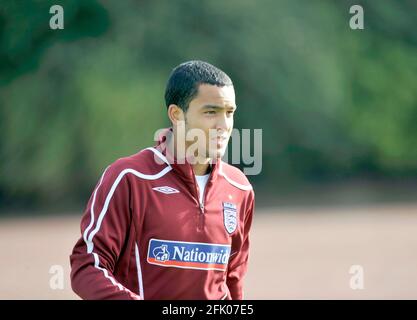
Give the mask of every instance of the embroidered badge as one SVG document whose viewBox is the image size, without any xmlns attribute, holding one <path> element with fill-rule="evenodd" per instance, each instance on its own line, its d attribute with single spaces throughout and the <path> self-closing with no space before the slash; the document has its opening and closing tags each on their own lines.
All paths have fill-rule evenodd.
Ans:
<svg viewBox="0 0 417 320">
<path fill-rule="evenodd" d="M 237 208 L 235 204 L 227 202 L 223 202 L 223 215 L 224 225 L 226 229 L 229 234 L 233 233 L 236 230 L 237 226 Z"/>
<path fill-rule="evenodd" d="M 176 189 L 168 186 L 164 186 L 160 187 L 156 187 L 152 188 L 154 190 L 162 193 L 167 194 L 179 193 L 179 190 Z"/>
</svg>

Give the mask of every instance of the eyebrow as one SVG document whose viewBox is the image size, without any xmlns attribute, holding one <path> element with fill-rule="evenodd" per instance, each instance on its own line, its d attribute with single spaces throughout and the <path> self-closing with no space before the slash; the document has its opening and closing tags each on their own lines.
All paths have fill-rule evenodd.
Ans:
<svg viewBox="0 0 417 320">
<path fill-rule="evenodd" d="M 209 105 L 211 104 L 202 106 L 203 111 L 205 109 L 231 109 L 236 110 L 237 108 L 237 106 L 229 106 L 225 107 L 217 105 Z"/>
</svg>

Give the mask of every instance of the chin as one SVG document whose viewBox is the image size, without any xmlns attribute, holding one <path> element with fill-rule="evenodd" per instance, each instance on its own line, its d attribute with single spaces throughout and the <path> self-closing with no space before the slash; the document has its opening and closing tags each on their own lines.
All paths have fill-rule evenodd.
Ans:
<svg viewBox="0 0 417 320">
<path fill-rule="evenodd" d="M 210 151 L 209 154 L 209 158 L 214 159 L 218 159 L 219 157 L 219 159 L 223 157 L 225 153 L 225 151 L 221 149 L 215 149 L 217 150 Z"/>
</svg>

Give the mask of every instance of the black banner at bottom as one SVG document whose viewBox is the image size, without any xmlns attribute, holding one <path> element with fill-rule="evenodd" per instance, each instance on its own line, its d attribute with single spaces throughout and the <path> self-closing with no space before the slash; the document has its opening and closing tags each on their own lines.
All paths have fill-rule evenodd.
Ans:
<svg viewBox="0 0 417 320">
<path fill-rule="evenodd" d="M 386 316 L 399 316 L 399 311 L 404 312 L 415 310 L 417 301 L 360 300 L 351 300 L 347 301 L 339 300 L 256 300 L 234 301 L 78 301 L 14 300 L 2 300 L 0 306 L 3 314 L 9 314 L 16 317 L 27 313 L 31 318 L 38 314 L 42 319 L 50 317 L 54 319 L 74 318 L 81 319 L 92 317 L 96 318 L 102 317 L 119 319 L 127 314 L 136 320 L 145 319 L 163 319 L 167 320 L 202 319 L 268 319 L 291 318 L 301 316 L 314 317 L 312 316 L 328 317 L 333 319 L 346 316 L 352 319 L 361 318 L 368 315 L 374 317 L 379 314 Z"/>
</svg>

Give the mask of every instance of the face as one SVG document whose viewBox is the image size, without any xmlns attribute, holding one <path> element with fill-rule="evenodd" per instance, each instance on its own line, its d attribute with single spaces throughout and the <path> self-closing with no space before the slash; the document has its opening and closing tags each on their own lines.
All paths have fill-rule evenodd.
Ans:
<svg viewBox="0 0 417 320">
<path fill-rule="evenodd" d="M 233 128 L 234 114 L 236 108 L 234 86 L 226 86 L 220 87 L 213 85 L 203 84 L 198 87 L 198 93 L 190 103 L 187 111 L 184 115 L 186 137 L 197 137 L 190 141 L 186 141 L 186 147 L 194 150 L 199 149 L 199 156 L 203 161 L 208 158 L 213 159 L 221 158 L 224 154 Z"/>
</svg>

